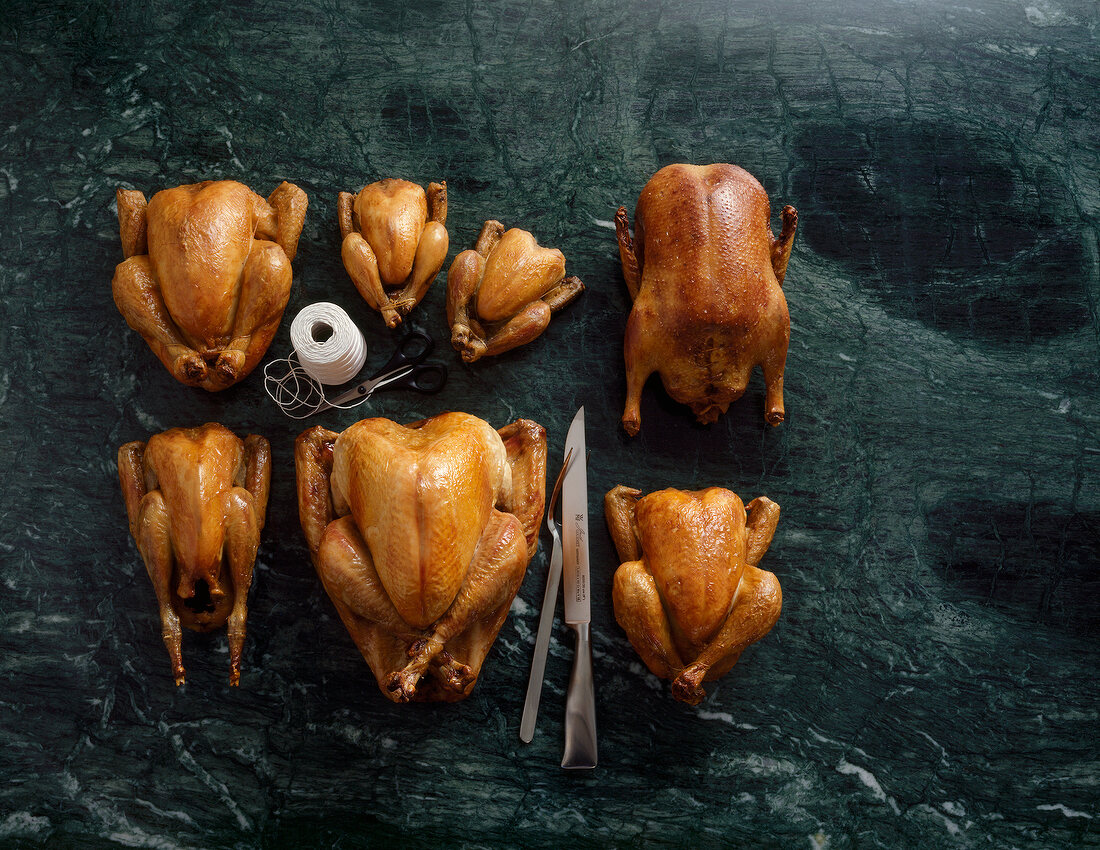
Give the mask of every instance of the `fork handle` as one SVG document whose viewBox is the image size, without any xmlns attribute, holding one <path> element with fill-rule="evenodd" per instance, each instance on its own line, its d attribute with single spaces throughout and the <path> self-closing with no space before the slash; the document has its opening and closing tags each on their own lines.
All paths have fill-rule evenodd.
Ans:
<svg viewBox="0 0 1100 850">
<path fill-rule="evenodd" d="M 547 583 L 542 606 L 524 707 L 520 728 L 520 739 L 525 743 L 530 743 L 533 737 L 544 679 L 545 666 L 557 599 L 557 593 L 562 572 L 563 557 L 560 537 L 555 537 L 547 578 Z"/>
</svg>

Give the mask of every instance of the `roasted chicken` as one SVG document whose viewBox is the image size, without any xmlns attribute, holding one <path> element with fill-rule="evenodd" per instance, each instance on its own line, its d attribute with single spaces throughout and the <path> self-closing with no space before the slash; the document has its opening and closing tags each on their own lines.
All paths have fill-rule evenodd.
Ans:
<svg viewBox="0 0 1100 850">
<path fill-rule="evenodd" d="M 647 377 L 658 371 L 671 398 L 688 405 L 701 423 L 711 423 L 746 391 L 753 367 L 761 365 L 766 386 L 765 419 L 774 426 L 784 421 L 783 378 L 791 326 L 782 286 L 797 225 L 797 214 L 793 206 L 783 207 L 781 235 L 776 239 L 770 229 L 770 204 L 764 189 L 747 171 L 728 163 L 705 166 L 677 164 L 660 169 L 645 186 L 638 200 L 632 236 L 625 206 L 619 209 L 615 218 L 622 270 L 633 304 L 626 328 L 624 349 L 627 377 L 627 399 L 621 424 L 633 436 L 640 428 L 640 396 Z"/>
<path fill-rule="evenodd" d="M 382 418 L 362 420 L 339 434 L 317 426 L 302 433 L 295 444 L 300 518 L 317 573 L 351 636 L 373 672 L 383 693 L 397 703 L 415 700 L 458 701 L 470 694 L 484 659 L 504 621 L 538 541 L 538 529 L 544 507 L 546 436 L 541 425 L 521 419 L 495 432 L 484 420 L 456 411 L 404 426 Z"/>
<path fill-rule="evenodd" d="M 515 228 L 505 231 L 501 222 L 490 220 L 485 223 L 473 249 L 461 252 L 454 260 L 448 274 L 447 320 L 452 330 L 452 344 L 465 362 L 473 362 L 484 356 L 497 355 L 530 342 L 543 333 L 553 314 L 574 300 L 585 288 L 577 276 L 565 277 L 565 257 L 559 250 L 542 247 L 529 232 Z"/>
<path fill-rule="evenodd" d="M 129 325 L 140 333 L 171 374 L 183 383 L 213 391 L 225 389 L 248 375 L 265 353 L 279 325 L 292 285 L 291 261 L 295 255 L 308 201 L 304 191 L 284 181 L 266 201 L 238 181 L 210 181 L 158 191 L 148 203 L 141 192 L 118 189 L 117 202 L 124 261 L 117 266 L 113 280 L 114 301 Z"/>
<path fill-rule="evenodd" d="M 642 496 L 640 491 L 620 485 L 605 495 L 605 515 L 622 563 L 613 577 L 613 603 L 616 619 L 644 663 L 658 677 L 671 680 L 674 698 L 693 705 L 705 698 L 701 682 L 714 680 L 731 670 L 745 648 L 769 632 L 781 614 L 782 594 L 776 575 L 756 567 L 770 545 L 779 518 L 779 505 L 761 496 L 745 507 L 737 495 L 720 487 L 691 492 L 668 489 Z"/>
<path fill-rule="evenodd" d="M 356 196 L 342 191 L 338 198 L 338 215 L 342 241 L 342 257 L 345 267 L 361 295 L 373 309 L 380 311 L 387 326 L 393 329 L 421 301 L 443 265 L 449 246 L 449 237 L 445 226 L 447 213 L 447 194 L 445 181 L 430 184 L 427 195 L 421 186 L 404 180 L 388 178 L 363 187 Z"/>
<path fill-rule="evenodd" d="M 247 618 L 247 599 L 266 509 L 270 484 L 270 449 L 267 439 L 252 434 L 243 441 L 221 425 L 212 423 L 196 428 L 175 428 L 151 437 L 148 441 L 123 444 L 118 453 L 118 471 L 130 529 L 154 587 L 176 684 L 185 684 L 181 626 L 205 633 L 228 623 L 231 685 L 238 685 Z"/>
</svg>

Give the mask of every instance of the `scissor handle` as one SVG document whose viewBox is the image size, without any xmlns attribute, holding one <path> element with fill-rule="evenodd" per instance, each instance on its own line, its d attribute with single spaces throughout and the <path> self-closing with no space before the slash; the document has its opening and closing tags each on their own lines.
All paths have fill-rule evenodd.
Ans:
<svg viewBox="0 0 1100 850">
<path fill-rule="evenodd" d="M 448 373 L 445 365 L 437 363 L 429 363 L 414 367 L 411 372 L 396 383 L 406 388 L 415 390 L 422 393 L 431 394 L 438 393 L 446 383 Z"/>
<path fill-rule="evenodd" d="M 388 362 L 372 375 L 370 379 L 375 379 L 399 369 L 405 366 L 418 364 L 430 354 L 434 347 L 434 341 L 429 335 L 413 330 L 406 333 L 399 341 L 396 349 Z"/>
</svg>

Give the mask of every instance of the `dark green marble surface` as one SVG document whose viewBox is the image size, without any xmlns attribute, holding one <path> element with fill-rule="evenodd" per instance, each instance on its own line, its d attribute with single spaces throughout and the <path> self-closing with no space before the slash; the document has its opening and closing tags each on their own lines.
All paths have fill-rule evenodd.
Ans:
<svg viewBox="0 0 1100 850">
<path fill-rule="evenodd" d="M 1098 636 L 1100 632 L 1100 348 L 1100 70 L 1097 5 L 1082 0 L 679 3 L 545 2 L 275 3 L 4 3 L 0 19 L 0 847 L 592 847 L 1100 847 Z M 113 203 L 117 186 L 154 190 L 210 177 L 239 178 L 263 194 L 290 178 L 311 196 L 290 303 L 271 355 L 287 353 L 290 317 L 316 299 L 340 302 L 364 330 L 377 364 L 393 339 L 356 294 L 340 263 L 335 196 L 383 176 L 449 181 L 451 256 L 471 244 L 483 219 L 495 216 L 561 248 L 589 288 L 533 345 L 469 368 L 443 348 L 452 379 L 440 398 L 385 394 L 367 408 L 320 417 L 337 430 L 366 414 L 406 421 L 456 407 L 500 425 L 524 415 L 545 424 L 556 463 L 573 410 L 584 403 L 589 424 L 595 655 L 601 766 L 584 775 L 560 771 L 562 705 L 573 643 L 562 629 L 553 638 L 537 739 L 524 747 L 516 734 L 547 561 L 545 538 L 471 699 L 456 706 L 395 706 L 382 697 L 314 575 L 298 524 L 293 489 L 293 423 L 265 398 L 258 374 L 218 396 L 177 385 L 113 307 L 109 280 L 121 256 Z M 659 166 L 675 161 L 740 163 L 801 217 L 785 288 L 793 321 L 783 427 L 764 427 L 760 379 L 717 425 L 701 428 L 652 381 L 644 397 L 642 435 L 630 440 L 618 426 L 625 388 L 620 346 L 628 305 L 609 220 Z M 779 575 L 785 600 L 779 623 L 695 709 L 680 704 L 641 666 L 613 619 L 608 589 L 616 561 L 597 507 L 617 482 L 642 487 L 722 485 L 780 502 L 784 514 L 764 566 Z M 167 428 L 213 420 L 269 437 L 275 480 L 254 583 L 241 688 L 229 690 L 225 636 L 185 636 L 188 685 L 174 689 L 150 584 L 127 530 L 114 464 L 118 445 Z M 445 341 L 443 277 L 415 314 L 414 324 Z"/>
</svg>

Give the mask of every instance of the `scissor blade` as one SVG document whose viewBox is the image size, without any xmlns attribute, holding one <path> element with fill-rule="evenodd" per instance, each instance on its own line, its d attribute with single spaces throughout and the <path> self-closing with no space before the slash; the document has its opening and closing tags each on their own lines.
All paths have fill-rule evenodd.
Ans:
<svg viewBox="0 0 1100 850">
<path fill-rule="evenodd" d="M 321 406 L 321 410 L 346 404 L 369 397 L 375 389 L 402 378 L 413 370 L 413 366 L 407 365 L 386 374 L 364 381 L 351 389 L 334 398 L 326 400 L 326 405 Z"/>
<path fill-rule="evenodd" d="M 355 387 L 334 398 L 327 399 L 325 404 L 319 409 L 325 409 L 342 405 L 355 400 L 367 397 L 374 385 L 375 381 L 366 381 L 359 384 Z"/>
</svg>

